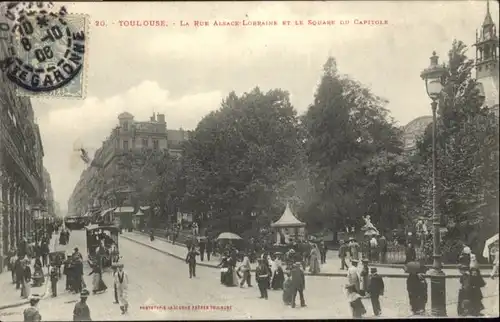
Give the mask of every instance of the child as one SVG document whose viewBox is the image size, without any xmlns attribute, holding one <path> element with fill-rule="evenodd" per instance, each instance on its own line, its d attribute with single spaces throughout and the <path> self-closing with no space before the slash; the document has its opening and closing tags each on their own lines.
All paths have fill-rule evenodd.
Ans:
<svg viewBox="0 0 500 322">
<path fill-rule="evenodd" d="M 58 267 L 52 266 L 50 273 L 52 295 L 52 297 L 56 297 L 57 295 L 57 283 L 59 278 L 59 274 L 57 268 Z"/>
<path fill-rule="evenodd" d="M 370 295 L 374 316 L 380 316 L 381 312 L 381 307 L 379 297 L 384 294 L 384 283 L 382 278 L 377 272 L 377 268 L 374 267 L 370 269 L 371 274 L 370 278 L 370 282 L 368 286 L 368 292 Z"/>
<path fill-rule="evenodd" d="M 292 281 L 291 279 L 291 275 L 289 271 L 287 271 L 286 274 L 286 278 L 283 284 L 283 296 L 282 296 L 284 304 L 287 305 L 291 305 L 292 301 L 292 292 L 291 285 Z"/>
<path fill-rule="evenodd" d="M 348 300 L 350 304 L 350 306 L 352 310 L 353 318 L 362 318 L 365 313 L 366 315 L 366 310 L 362 302 L 362 298 L 356 291 L 356 286 L 352 284 L 346 286 Z"/>
</svg>

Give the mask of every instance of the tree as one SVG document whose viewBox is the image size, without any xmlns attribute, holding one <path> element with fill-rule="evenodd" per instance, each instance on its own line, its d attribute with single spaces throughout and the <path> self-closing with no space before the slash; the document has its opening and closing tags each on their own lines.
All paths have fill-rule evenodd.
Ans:
<svg viewBox="0 0 500 322">
<path fill-rule="evenodd" d="M 300 159 L 301 140 L 296 113 L 290 102 L 288 93 L 278 89 L 263 93 L 256 87 L 250 93 L 246 93 L 239 97 L 233 92 L 223 101 L 219 110 L 211 113 L 201 120 L 186 146 L 183 167 L 185 172 L 187 197 L 184 204 L 190 211 L 200 214 L 211 214 L 213 224 L 224 229 L 243 230 L 251 224 L 253 211 L 261 216 L 273 213 L 277 201 L 284 203 L 285 199 L 291 196 L 290 182 L 294 180 L 301 164 Z"/>
<path fill-rule="evenodd" d="M 315 196 L 309 206 L 309 212 L 316 213 L 321 212 L 320 216 L 316 215 L 316 221 L 325 223 L 330 227 L 352 226 L 370 209 L 365 200 L 368 189 L 366 171 L 371 172 L 365 168 L 374 165 L 376 156 L 381 153 L 401 154 L 402 146 L 399 132 L 388 117 L 388 113 L 385 107 L 387 101 L 373 94 L 366 87 L 346 76 L 338 75 L 335 58 L 330 57 L 324 65 L 324 73 L 315 95 L 314 102 L 303 117 L 302 122 L 307 132 L 306 149 L 311 182 L 313 187 L 312 192 Z"/>
<path fill-rule="evenodd" d="M 439 102 L 438 113 L 437 154 L 438 210 L 442 215 L 449 231 L 446 238 L 460 240 L 478 250 L 485 239 L 493 234 L 498 226 L 498 118 L 486 108 L 482 106 L 476 80 L 472 78 L 473 61 L 466 56 L 466 46 L 463 42 L 454 40 L 450 51 L 446 74 L 443 80 L 444 86 L 442 97 Z M 428 173 L 432 170 L 432 158 L 431 132 L 428 128 L 425 134 L 418 144 L 419 155 Z"/>
</svg>

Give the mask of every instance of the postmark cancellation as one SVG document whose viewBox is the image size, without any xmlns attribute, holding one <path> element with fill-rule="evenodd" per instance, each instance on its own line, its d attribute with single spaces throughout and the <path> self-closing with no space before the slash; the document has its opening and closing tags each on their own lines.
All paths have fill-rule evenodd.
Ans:
<svg viewBox="0 0 500 322">
<path fill-rule="evenodd" d="M 88 40 L 89 20 L 87 15 L 73 14 L 58 15 L 54 14 L 41 15 L 34 13 L 29 13 L 19 17 L 18 22 L 12 30 L 13 37 L 11 39 L 9 51 L 11 56 L 7 70 L 7 75 L 10 80 L 17 85 L 16 94 L 19 96 L 40 97 L 71 98 L 81 99 L 85 97 L 86 91 L 86 80 L 88 48 L 87 49 Z"/>
</svg>

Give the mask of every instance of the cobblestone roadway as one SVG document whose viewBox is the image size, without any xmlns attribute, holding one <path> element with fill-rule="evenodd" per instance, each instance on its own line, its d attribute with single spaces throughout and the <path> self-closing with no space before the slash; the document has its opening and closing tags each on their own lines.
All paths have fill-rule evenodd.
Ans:
<svg viewBox="0 0 500 322">
<path fill-rule="evenodd" d="M 239 319 L 294 318 L 298 319 L 317 318 L 335 318 L 348 317 L 350 313 L 342 288 L 345 278 L 307 277 L 305 294 L 308 307 L 293 309 L 283 306 L 281 300 L 281 292 L 271 291 L 269 301 L 258 299 L 258 291 L 255 287 L 251 289 L 227 288 L 219 284 L 219 272 L 214 268 L 197 267 L 197 278 L 189 279 L 186 264 L 156 251 L 121 238 L 120 249 L 131 283 L 129 299 L 131 305 L 129 314 L 122 316 L 117 305 L 112 304 L 113 292 L 110 272 L 105 273 L 105 281 L 111 289 L 104 294 L 92 296 L 88 300 L 93 320 L 195 319 Z M 405 284 L 405 279 L 386 279 L 387 290 L 383 303 L 385 317 L 409 317 Z M 40 303 L 40 309 L 44 320 L 61 321 L 71 319 L 74 302 L 78 299 L 77 295 L 63 293 L 58 298 L 45 300 Z M 214 310 L 168 310 L 150 311 L 139 308 L 144 305 L 185 306 L 205 305 L 210 306 L 230 306 L 230 311 Z M 498 282 L 488 281 L 488 286 L 483 289 L 485 296 L 497 294 L 483 302 L 487 308 L 486 313 L 498 315 Z M 448 280 L 447 289 L 449 306 L 448 311 L 449 316 L 456 316 L 456 293 L 458 280 Z M 23 307 L 0 311 L 0 319 L 12 321 L 21 321 Z M 70 247 L 78 245 L 84 254 L 85 236 L 83 231 L 72 233 Z M 368 300 L 365 304 L 371 317 L 371 307 Z M 91 286 L 91 277 L 86 277 L 87 285 Z M 64 281 L 60 281 L 59 290 L 63 288 Z M 84 270 L 89 273 L 88 267 Z"/>
</svg>

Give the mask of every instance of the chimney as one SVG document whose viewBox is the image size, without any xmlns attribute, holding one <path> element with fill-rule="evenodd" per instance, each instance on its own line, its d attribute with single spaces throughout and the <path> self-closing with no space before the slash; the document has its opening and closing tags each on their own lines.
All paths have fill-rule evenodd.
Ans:
<svg viewBox="0 0 500 322">
<path fill-rule="evenodd" d="M 155 114 L 153 111 L 153 115 L 150 117 L 150 121 L 152 122 L 155 122 L 156 121 L 155 118 Z"/>
<path fill-rule="evenodd" d="M 166 123 L 165 120 L 165 115 L 163 114 L 157 114 L 157 120 L 158 122 L 163 124 Z"/>
</svg>

